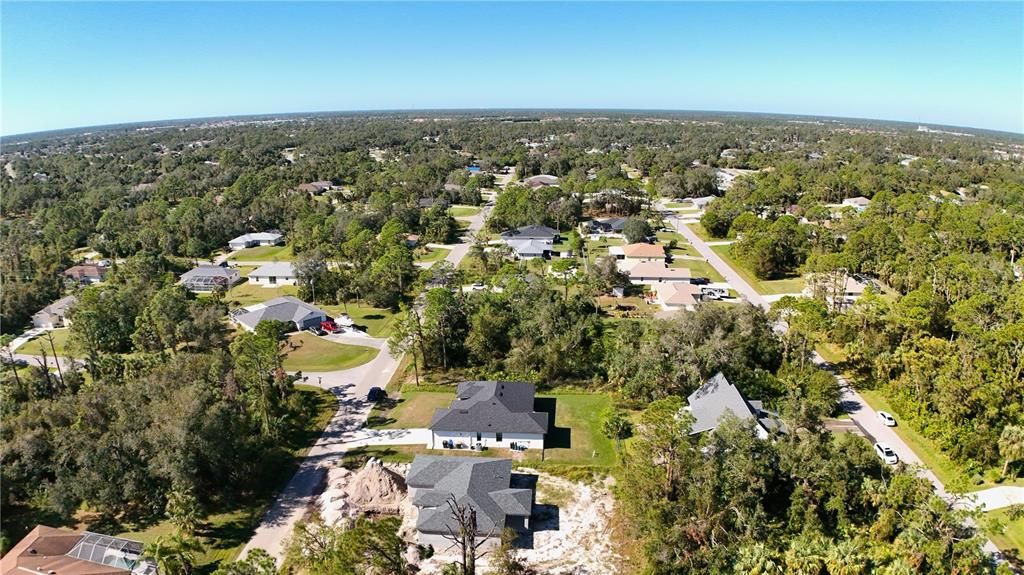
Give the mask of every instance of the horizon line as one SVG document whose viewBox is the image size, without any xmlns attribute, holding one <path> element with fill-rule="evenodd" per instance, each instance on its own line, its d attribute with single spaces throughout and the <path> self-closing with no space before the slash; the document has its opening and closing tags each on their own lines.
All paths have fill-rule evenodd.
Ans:
<svg viewBox="0 0 1024 575">
<path fill-rule="evenodd" d="M 308 116 L 345 115 L 400 114 L 501 112 L 522 113 L 584 112 L 589 113 L 606 112 L 622 114 L 633 113 L 655 113 L 758 116 L 820 119 L 834 121 L 855 121 L 873 123 L 888 123 L 968 130 L 985 133 L 1024 137 L 1024 131 L 1018 132 L 988 128 L 918 121 L 831 115 L 727 110 L 657 108 L 548 107 L 491 107 L 487 108 L 394 108 L 339 110 L 320 110 L 316 111 L 251 113 L 142 120 L 76 126 L 0 135 L 0 142 L 14 138 L 38 139 L 65 132 L 70 133 L 92 130 L 111 130 L 119 128 L 150 126 L 166 123 L 174 124 L 202 122 L 217 120 Z"/>
</svg>

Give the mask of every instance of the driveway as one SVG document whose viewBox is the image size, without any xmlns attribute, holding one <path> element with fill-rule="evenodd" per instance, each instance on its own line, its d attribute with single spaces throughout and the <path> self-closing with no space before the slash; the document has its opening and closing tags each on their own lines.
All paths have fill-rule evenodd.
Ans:
<svg viewBox="0 0 1024 575">
<path fill-rule="evenodd" d="M 374 359 L 366 364 L 351 369 L 329 372 L 303 372 L 305 383 L 318 386 L 333 393 L 338 398 L 338 409 L 317 441 L 301 462 L 298 470 L 264 516 L 252 537 L 240 554 L 243 559 L 254 547 L 263 549 L 279 561 L 283 558 L 285 541 L 289 538 L 296 523 L 305 516 L 324 483 L 327 469 L 337 463 L 346 450 L 358 445 L 357 441 L 370 439 L 362 429 L 372 407 L 365 399 L 370 387 L 385 387 L 398 367 L 399 359 L 391 356 L 384 340 L 367 336 L 327 336 L 342 339 L 347 343 L 358 337 L 360 345 L 370 345 L 382 350 Z"/>
<path fill-rule="evenodd" d="M 691 243 L 701 256 L 724 277 L 728 284 L 739 293 L 741 297 L 753 304 L 767 309 L 771 304 L 761 295 L 720 257 L 717 253 L 713 251 L 708 243 L 703 240 L 692 230 L 678 218 L 670 217 L 669 219 L 676 230 L 680 233 Z"/>
</svg>

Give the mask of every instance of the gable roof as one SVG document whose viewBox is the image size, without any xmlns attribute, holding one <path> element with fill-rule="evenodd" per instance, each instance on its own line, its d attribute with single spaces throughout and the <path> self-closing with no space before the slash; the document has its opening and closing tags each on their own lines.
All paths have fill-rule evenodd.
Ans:
<svg viewBox="0 0 1024 575">
<path fill-rule="evenodd" d="M 700 288 L 688 282 L 657 282 L 653 287 L 662 303 L 668 305 L 676 305 L 691 306 L 697 304 L 697 297 L 701 292 Z"/>
<path fill-rule="evenodd" d="M 316 307 L 291 296 L 282 296 L 259 304 L 235 310 L 230 314 L 232 319 L 251 329 L 255 329 L 260 321 L 267 321 L 276 320 L 296 323 L 300 323 L 313 316 L 329 317 L 324 311 Z"/>
<path fill-rule="evenodd" d="M 650 278 L 679 281 L 691 279 L 691 272 L 689 268 L 673 268 L 660 261 L 645 261 L 637 263 L 627 270 L 631 279 Z"/>
<path fill-rule="evenodd" d="M 610 218 L 597 219 L 596 222 L 613 231 L 622 231 L 628 219 L 624 217 L 612 217 Z"/>
<path fill-rule="evenodd" d="M 513 251 L 520 255 L 534 254 L 541 255 L 544 251 L 549 251 L 553 249 L 553 242 L 549 240 L 523 239 L 521 240 L 518 239 L 514 240 L 508 240 L 506 243 Z"/>
<path fill-rule="evenodd" d="M 523 180 L 525 184 L 531 187 L 552 186 L 558 185 L 559 181 L 559 178 L 552 175 L 543 174 L 532 176 Z"/>
<path fill-rule="evenodd" d="M 77 297 L 70 295 L 62 298 L 50 304 L 34 314 L 33 317 L 52 316 L 61 316 L 66 315 L 68 310 L 73 304 L 77 302 Z"/>
<path fill-rule="evenodd" d="M 249 233 L 241 235 L 229 241 L 229 244 L 233 243 L 255 241 L 278 241 L 283 237 L 281 233 L 273 232 L 256 232 L 254 233 Z"/>
<path fill-rule="evenodd" d="M 217 265 L 200 265 L 184 273 L 180 277 L 180 281 L 187 281 L 192 279 L 204 277 L 213 278 L 232 278 L 238 275 L 237 270 Z"/>
<path fill-rule="evenodd" d="M 548 431 L 548 413 L 534 411 L 535 388 L 532 384 L 524 382 L 486 381 L 467 381 L 459 384 L 456 397 L 449 408 L 437 408 L 430 426 L 431 431 L 520 433 L 543 434 Z"/>
<path fill-rule="evenodd" d="M 513 230 L 509 230 L 501 233 L 500 236 L 503 240 L 509 240 L 514 239 L 518 240 L 531 239 L 545 239 L 552 240 L 558 236 L 558 231 L 550 227 L 539 225 L 528 225 Z"/>
<path fill-rule="evenodd" d="M 626 258 L 665 258 L 665 250 L 662 245 L 645 243 L 633 243 L 622 246 L 622 251 Z"/>
<path fill-rule="evenodd" d="M 731 413 L 742 420 L 755 419 L 759 427 L 766 433 L 770 429 L 786 430 L 774 414 L 764 411 L 760 401 L 748 401 L 736 387 L 726 378 L 722 372 L 718 372 L 697 390 L 688 396 L 689 409 L 695 418 L 690 433 L 696 434 L 715 429 L 726 414 Z"/>
<path fill-rule="evenodd" d="M 295 277 L 294 268 L 292 262 L 273 262 L 264 265 L 250 272 L 248 277 Z"/>
<path fill-rule="evenodd" d="M 407 485 L 415 490 L 412 502 L 418 509 L 417 530 L 427 533 L 448 533 L 448 526 L 455 527 L 447 501 L 453 497 L 459 505 L 472 507 L 477 513 L 477 529 L 497 537 L 505 526 L 507 516 L 527 517 L 531 515 L 534 495 L 531 488 L 512 488 L 511 459 L 419 455 L 414 459 L 406 478 Z"/>
</svg>

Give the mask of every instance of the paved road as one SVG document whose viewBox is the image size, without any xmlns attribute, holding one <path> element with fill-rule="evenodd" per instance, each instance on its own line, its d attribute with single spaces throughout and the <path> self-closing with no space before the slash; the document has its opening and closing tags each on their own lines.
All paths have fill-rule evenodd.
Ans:
<svg viewBox="0 0 1024 575">
<path fill-rule="evenodd" d="M 359 338 L 361 345 L 370 345 L 381 350 L 371 362 L 351 369 L 331 372 L 303 372 L 307 384 L 317 385 L 332 392 L 338 398 L 339 408 L 317 441 L 302 461 L 298 470 L 263 517 L 253 536 L 242 551 L 240 557 L 244 557 L 254 548 L 263 548 L 279 561 L 283 558 L 284 545 L 295 525 L 306 513 L 323 487 L 327 468 L 338 462 L 345 451 L 355 445 L 346 443 L 365 437 L 359 434 L 369 414 L 372 405 L 364 400 L 368 391 L 373 386 L 385 387 L 399 365 L 399 358 L 392 357 L 382 339 L 354 336 L 330 336 L 349 343 L 352 338 Z"/>
<path fill-rule="evenodd" d="M 467 253 L 472 244 L 473 237 L 482 229 L 488 213 L 491 207 L 484 206 L 478 214 L 463 218 L 457 218 L 469 222 L 469 228 L 463 235 L 461 243 L 443 246 L 451 250 L 444 259 L 457 268 Z"/>
<path fill-rule="evenodd" d="M 894 449 L 903 461 L 914 466 L 920 476 L 927 478 L 934 486 L 938 494 L 958 506 L 967 507 L 984 505 L 986 509 L 991 510 L 1024 501 L 1024 488 L 1014 487 L 1000 487 L 972 493 L 968 499 L 954 498 L 948 494 L 943 484 L 932 471 L 928 469 L 912 449 L 890 428 L 881 423 L 876 414 L 844 377 L 833 372 L 842 388 L 841 405 L 855 423 L 873 441 L 882 441 Z M 697 235 L 677 218 L 669 217 L 669 221 L 726 280 L 747 301 L 767 309 L 770 305 L 768 299 L 759 294 Z M 990 541 L 986 541 L 985 551 L 1000 557 L 998 548 Z M 827 369 L 828 364 L 815 351 L 814 362 Z"/>
</svg>

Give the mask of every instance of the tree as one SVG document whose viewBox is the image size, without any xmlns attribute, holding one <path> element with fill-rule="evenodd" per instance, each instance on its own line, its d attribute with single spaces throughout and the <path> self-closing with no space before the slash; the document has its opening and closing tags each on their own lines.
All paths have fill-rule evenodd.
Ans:
<svg viewBox="0 0 1024 575">
<path fill-rule="evenodd" d="M 509 528 L 505 528 L 502 532 L 500 542 L 491 559 L 491 569 L 487 575 L 529 575 L 534 572 L 518 557 L 515 546 L 516 532 Z"/>
<path fill-rule="evenodd" d="M 395 322 L 392 333 L 388 340 L 389 351 L 394 356 L 400 356 L 408 352 L 412 355 L 416 386 L 420 384 L 419 373 L 419 361 L 424 358 L 424 339 L 422 325 L 419 312 L 415 307 L 410 308 L 403 305 L 399 312 L 399 319 Z"/>
<path fill-rule="evenodd" d="M 446 532 L 442 536 L 451 543 L 459 555 L 458 567 L 461 575 L 476 575 L 476 562 L 488 553 L 480 548 L 480 542 L 494 536 L 493 532 L 479 532 L 477 525 L 477 510 L 470 505 L 463 505 L 452 495 L 447 501 L 453 523 L 446 523 Z"/>
<path fill-rule="evenodd" d="M 1019 461 L 1024 458 L 1024 426 L 1014 425 L 1006 425 L 1003 429 L 1000 435 L 998 444 L 1000 453 L 1004 459 L 1001 475 L 1006 478 L 1012 463 Z"/>
<path fill-rule="evenodd" d="M 159 536 L 152 542 L 145 545 L 143 556 L 151 559 L 155 562 L 160 573 L 170 575 L 190 575 L 194 569 L 198 553 L 202 552 L 203 548 L 200 542 L 194 538 L 175 534 L 170 536 Z"/>
<path fill-rule="evenodd" d="M 618 269 L 617 259 L 612 256 L 603 256 L 597 258 L 592 265 L 588 268 L 586 278 L 586 285 L 595 293 L 601 295 L 611 293 L 614 288 L 624 288 L 630 285 L 629 274 Z"/>
<path fill-rule="evenodd" d="M 426 293 L 426 302 L 424 307 L 421 333 L 425 352 L 424 363 L 439 365 L 445 370 L 464 361 L 464 343 L 468 329 L 467 320 L 463 303 L 447 288 L 433 288 Z"/>
<path fill-rule="evenodd" d="M 629 437 L 632 433 L 632 425 L 625 412 L 619 409 L 609 408 L 602 415 L 602 432 L 605 436 L 615 440 L 617 449 L 621 449 L 621 441 Z"/>
<path fill-rule="evenodd" d="M 279 418 L 284 398 L 290 388 L 291 381 L 282 369 L 282 360 L 278 340 L 271 335 L 265 333 L 247 332 L 237 336 L 230 347 L 236 366 L 236 377 L 242 385 L 242 391 L 252 414 L 256 416 L 262 434 L 266 437 L 275 437 L 280 430 L 281 422 Z"/>
<path fill-rule="evenodd" d="M 186 536 L 193 536 L 197 531 L 203 514 L 198 500 L 190 488 L 182 486 L 175 486 L 168 495 L 167 502 L 165 508 L 165 514 L 175 526 L 180 534 Z"/>
<path fill-rule="evenodd" d="M 412 254 L 405 245 L 395 245 L 387 248 L 383 255 L 372 264 L 369 277 L 370 285 L 375 287 L 369 294 L 369 301 L 379 307 L 397 308 L 399 302 L 415 276 L 416 271 L 413 262 Z"/>
<path fill-rule="evenodd" d="M 316 286 L 321 285 L 321 295 L 329 294 L 329 282 L 326 277 L 330 274 L 326 258 L 320 249 L 315 248 L 298 254 L 293 265 L 296 279 L 300 286 L 300 297 L 316 304 Z"/>
<path fill-rule="evenodd" d="M 653 231 L 646 218 L 635 216 L 627 219 L 623 229 L 623 235 L 628 243 L 637 243 L 646 241 L 647 238 L 653 235 Z"/>
<path fill-rule="evenodd" d="M 169 349 L 176 354 L 178 344 L 187 339 L 192 330 L 189 303 L 189 294 L 182 285 L 170 284 L 160 289 L 135 320 L 136 329 L 131 338 L 137 348 L 146 351 L 163 351 Z"/>
<path fill-rule="evenodd" d="M 276 575 L 278 571 L 276 561 L 269 553 L 264 550 L 259 548 L 254 548 L 248 553 L 245 558 L 234 561 L 221 563 L 213 575 Z"/>
<path fill-rule="evenodd" d="M 568 299 L 568 288 L 570 284 L 574 283 L 576 272 L 577 261 L 573 258 L 560 258 L 553 261 L 551 265 L 552 274 L 556 276 L 564 286 L 564 297 Z"/>
</svg>

